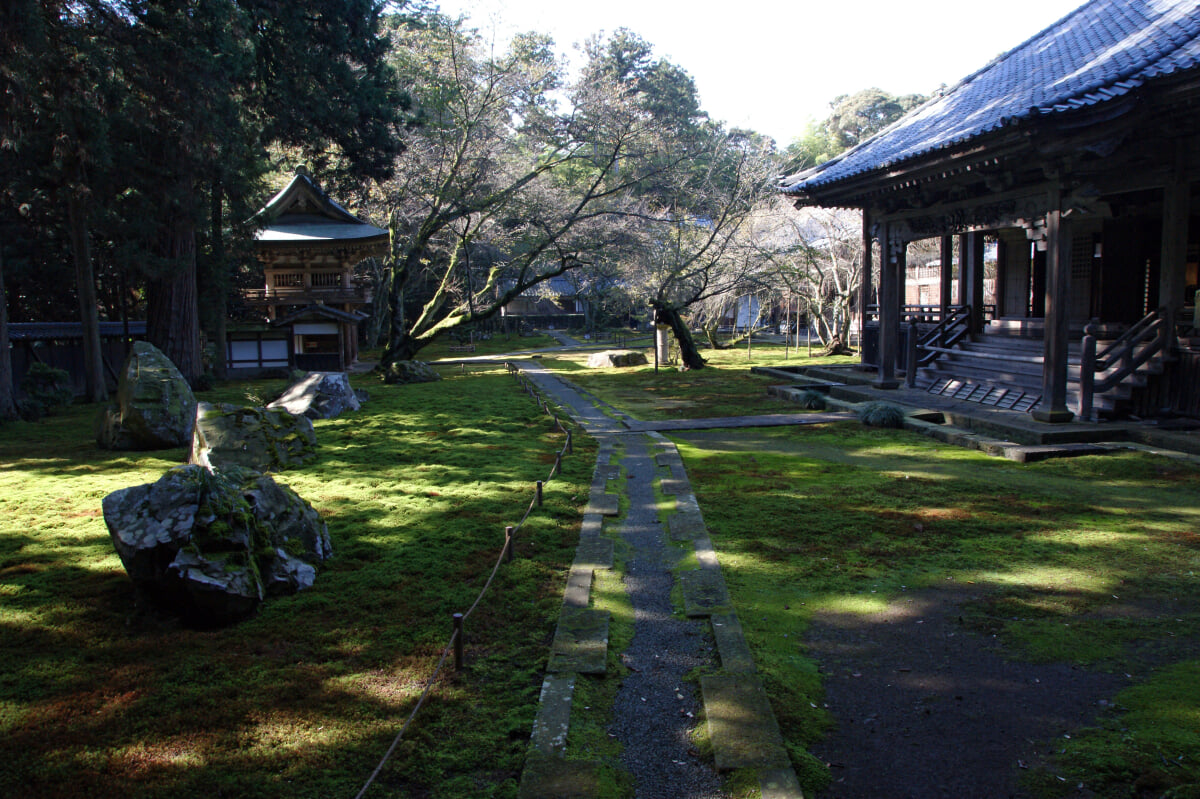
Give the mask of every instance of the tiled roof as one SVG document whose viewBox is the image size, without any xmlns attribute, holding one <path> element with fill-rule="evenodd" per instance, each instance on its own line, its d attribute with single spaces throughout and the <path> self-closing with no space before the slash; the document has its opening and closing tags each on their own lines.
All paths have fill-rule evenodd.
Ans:
<svg viewBox="0 0 1200 799">
<path fill-rule="evenodd" d="M 819 166 L 782 180 L 784 193 L 797 194 L 938 150 L 1031 118 L 1100 104 L 1131 92 L 1151 80 L 1196 67 L 1200 60 L 1200 0 L 1094 0 L 997 59 L 856 147 Z"/>
<path fill-rule="evenodd" d="M 82 325 L 78 322 L 67 322 L 63 323 L 9 323 L 8 330 L 10 340 L 62 340 L 82 338 Z M 101 338 L 123 337 L 126 326 L 122 322 L 102 321 L 98 323 Z M 146 321 L 130 321 L 128 324 L 130 336 L 146 336 Z"/>
<path fill-rule="evenodd" d="M 335 243 L 333 242 L 359 242 L 370 239 L 385 240 L 389 232 L 359 219 L 330 197 L 304 171 L 299 171 L 286 187 L 275 195 L 251 220 L 259 226 L 254 239 L 262 245 Z"/>
</svg>

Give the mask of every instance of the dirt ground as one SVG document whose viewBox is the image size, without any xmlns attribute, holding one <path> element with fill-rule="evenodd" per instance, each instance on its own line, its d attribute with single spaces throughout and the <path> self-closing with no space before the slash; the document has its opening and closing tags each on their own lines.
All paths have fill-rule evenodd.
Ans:
<svg viewBox="0 0 1200 799">
<path fill-rule="evenodd" d="M 1124 674 L 1107 674 L 1065 664 L 1032 664 L 1006 659 L 994 637 L 970 631 L 963 625 L 963 604 L 975 598 L 969 590 L 951 587 L 907 593 L 874 615 L 824 613 L 814 618 L 807 644 L 826 677 L 826 702 L 838 726 L 812 751 L 830 766 L 833 782 L 817 799 L 904 799 L 1025 797 L 1018 783 L 1022 770 L 1041 766 L 1057 740 L 1092 721 L 1132 679 Z M 1072 795 L 1089 796 L 1085 787 Z"/>
</svg>

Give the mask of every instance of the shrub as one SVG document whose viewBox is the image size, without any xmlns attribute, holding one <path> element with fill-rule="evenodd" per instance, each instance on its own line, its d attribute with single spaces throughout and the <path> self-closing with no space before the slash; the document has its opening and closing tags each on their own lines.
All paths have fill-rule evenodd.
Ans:
<svg viewBox="0 0 1200 799">
<path fill-rule="evenodd" d="M 899 428 L 903 427 L 904 412 L 897 406 L 884 402 L 871 402 L 859 409 L 858 414 L 859 419 L 864 425 L 877 427 L 894 428 Z"/>
<path fill-rule="evenodd" d="M 45 415 L 50 415 L 58 410 L 71 404 L 74 397 L 72 381 L 68 372 L 36 361 L 30 367 L 22 381 L 22 391 L 25 396 L 18 404 L 18 410 L 22 418 L 28 421 L 35 421 Z"/>
<path fill-rule="evenodd" d="M 807 389 L 801 395 L 798 400 L 800 407 L 807 410 L 824 410 L 826 407 L 826 397 L 821 393 L 812 389 Z"/>
</svg>

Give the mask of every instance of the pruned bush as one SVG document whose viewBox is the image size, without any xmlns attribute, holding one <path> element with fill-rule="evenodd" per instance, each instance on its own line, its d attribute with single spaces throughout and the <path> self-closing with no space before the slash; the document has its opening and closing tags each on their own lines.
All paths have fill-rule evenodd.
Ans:
<svg viewBox="0 0 1200 799">
<path fill-rule="evenodd" d="M 801 408 L 808 410 L 824 410 L 827 406 L 825 395 L 813 389 L 807 389 L 799 396 L 798 403 Z"/>
<path fill-rule="evenodd" d="M 884 402 L 871 402 L 860 408 L 858 412 L 858 418 L 864 425 L 876 427 L 893 428 L 899 428 L 903 427 L 904 412 L 897 406 Z"/>
<path fill-rule="evenodd" d="M 58 410 L 71 404 L 74 397 L 72 381 L 68 372 L 39 362 L 31 364 L 21 383 L 24 396 L 18 403 L 18 410 L 22 418 L 28 421 L 35 421 L 43 416 L 53 414 Z"/>
</svg>

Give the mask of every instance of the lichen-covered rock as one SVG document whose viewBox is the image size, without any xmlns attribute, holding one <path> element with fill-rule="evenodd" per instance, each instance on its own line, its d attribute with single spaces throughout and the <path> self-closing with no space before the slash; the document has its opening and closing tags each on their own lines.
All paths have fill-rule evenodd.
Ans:
<svg viewBox="0 0 1200 799">
<path fill-rule="evenodd" d="M 120 377 L 115 401 L 102 412 L 97 424 L 97 442 L 103 448 L 117 450 L 152 450 L 186 446 L 192 438 L 197 402 L 187 382 L 172 362 L 154 346 L 146 342 L 134 342 Z"/>
<path fill-rule="evenodd" d="M 332 554 L 327 527 L 313 508 L 288 487 L 277 484 L 267 475 L 236 468 L 217 474 L 195 464 L 173 468 L 155 483 L 122 489 L 106 496 L 102 502 L 105 521 L 119 557 L 142 597 L 196 625 L 206 626 L 226 624 L 252 615 L 267 595 L 291 593 L 313 585 L 317 566 Z"/>
<path fill-rule="evenodd" d="M 646 356 L 643 352 L 635 350 L 609 350 L 590 354 L 588 361 L 588 368 L 608 368 L 644 365 L 648 363 Z"/>
<path fill-rule="evenodd" d="M 281 409 L 298 416 L 305 416 L 311 419 L 332 419 L 346 411 L 355 411 L 360 409 L 361 405 L 357 392 L 350 386 L 348 375 L 341 372 L 311 372 L 291 385 L 279 399 L 267 405 L 267 409 Z"/>
<path fill-rule="evenodd" d="M 312 423 L 308 418 L 291 414 L 285 410 L 220 404 L 198 403 L 189 462 L 217 470 L 235 466 L 261 471 L 277 472 L 303 465 L 317 457 L 317 442 Z"/>
<path fill-rule="evenodd" d="M 390 364 L 382 369 L 384 382 L 390 384 L 433 382 L 441 379 L 440 374 L 427 363 L 418 361 L 398 361 Z"/>
</svg>

